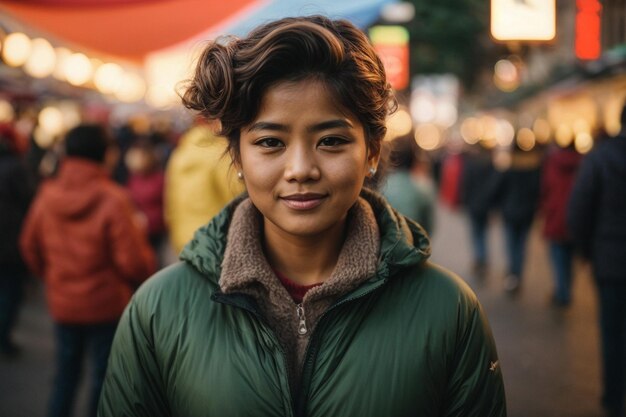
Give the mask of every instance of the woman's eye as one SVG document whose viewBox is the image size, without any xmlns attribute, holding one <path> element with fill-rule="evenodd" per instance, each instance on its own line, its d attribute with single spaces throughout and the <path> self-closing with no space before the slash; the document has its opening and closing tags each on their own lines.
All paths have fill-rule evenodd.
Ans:
<svg viewBox="0 0 626 417">
<path fill-rule="evenodd" d="M 255 144 L 259 146 L 267 148 L 271 148 L 282 147 L 283 143 L 278 139 L 274 138 L 265 138 L 258 140 Z"/>
<path fill-rule="evenodd" d="M 322 139 L 319 143 L 320 146 L 325 146 L 329 147 L 341 145 L 348 142 L 346 139 L 340 137 L 330 136 Z"/>
</svg>

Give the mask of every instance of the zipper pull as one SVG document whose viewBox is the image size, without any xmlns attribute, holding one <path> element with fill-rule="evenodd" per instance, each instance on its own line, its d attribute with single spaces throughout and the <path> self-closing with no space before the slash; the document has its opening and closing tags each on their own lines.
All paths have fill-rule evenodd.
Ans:
<svg viewBox="0 0 626 417">
<path fill-rule="evenodd" d="M 299 335 L 303 335 L 307 334 L 308 330 L 307 331 L 306 320 L 304 310 L 301 303 L 296 306 L 296 311 L 299 322 L 298 325 L 298 333 Z"/>
</svg>

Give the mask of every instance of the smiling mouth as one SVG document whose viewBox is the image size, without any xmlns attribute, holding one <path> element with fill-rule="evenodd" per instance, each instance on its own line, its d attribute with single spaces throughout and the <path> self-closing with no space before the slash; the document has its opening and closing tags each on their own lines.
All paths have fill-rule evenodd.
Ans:
<svg viewBox="0 0 626 417">
<path fill-rule="evenodd" d="M 295 194 L 279 198 L 287 207 L 294 210 L 310 210 L 319 206 L 323 201 L 326 197 L 326 195 L 318 194 Z"/>
</svg>

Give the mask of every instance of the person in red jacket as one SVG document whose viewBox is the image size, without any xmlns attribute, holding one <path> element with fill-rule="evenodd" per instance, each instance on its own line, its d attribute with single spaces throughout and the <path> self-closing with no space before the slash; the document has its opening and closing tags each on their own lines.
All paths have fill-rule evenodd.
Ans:
<svg viewBox="0 0 626 417">
<path fill-rule="evenodd" d="M 166 233 L 164 218 L 164 171 L 159 165 L 153 146 L 149 142 L 141 141 L 131 147 L 126 155 L 126 163 L 129 173 L 127 187 L 131 197 L 139 211 L 145 215 L 150 242 L 159 259 L 159 266 L 164 266 L 164 261 L 159 257 Z"/>
<path fill-rule="evenodd" d="M 565 306 L 569 305 L 571 298 L 572 267 L 574 251 L 574 243 L 568 231 L 566 220 L 567 207 L 577 171 L 581 161 L 581 155 L 571 146 L 567 148 L 559 148 L 548 154 L 544 163 L 541 181 L 541 197 L 540 206 L 544 216 L 543 234 L 549 243 L 551 260 L 555 287 L 552 302 L 558 306 Z"/>
<path fill-rule="evenodd" d="M 133 204 L 125 190 L 109 179 L 104 163 L 109 141 L 104 128 L 98 125 L 81 125 L 68 132 L 65 141 L 66 156 L 62 162 L 57 176 L 42 184 L 26 217 L 20 239 L 21 252 L 30 270 L 45 281 L 47 302 L 55 325 L 57 368 L 48 416 L 71 416 L 76 389 L 80 380 L 83 357 L 88 350 L 93 364 L 93 375 L 91 391 L 90 415 L 94 417 L 116 325 L 135 288 L 156 269 L 155 256 L 148 242 L 146 234 L 137 220 Z"/>
</svg>

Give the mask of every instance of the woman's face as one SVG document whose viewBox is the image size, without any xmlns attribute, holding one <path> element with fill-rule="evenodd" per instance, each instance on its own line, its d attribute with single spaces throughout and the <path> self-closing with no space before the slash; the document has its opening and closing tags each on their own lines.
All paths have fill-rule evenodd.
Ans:
<svg viewBox="0 0 626 417">
<path fill-rule="evenodd" d="M 347 212 L 357 199 L 370 167 L 376 167 L 378 156 L 369 152 L 363 126 L 354 115 L 342 110 L 322 82 L 306 80 L 295 82 L 281 82 L 270 88 L 264 95 L 258 115 L 249 125 L 242 128 L 240 138 L 240 157 L 237 168 L 243 172 L 245 184 L 251 200 L 264 216 L 265 233 L 275 233 L 297 237 L 314 237 L 343 227 Z"/>
</svg>

